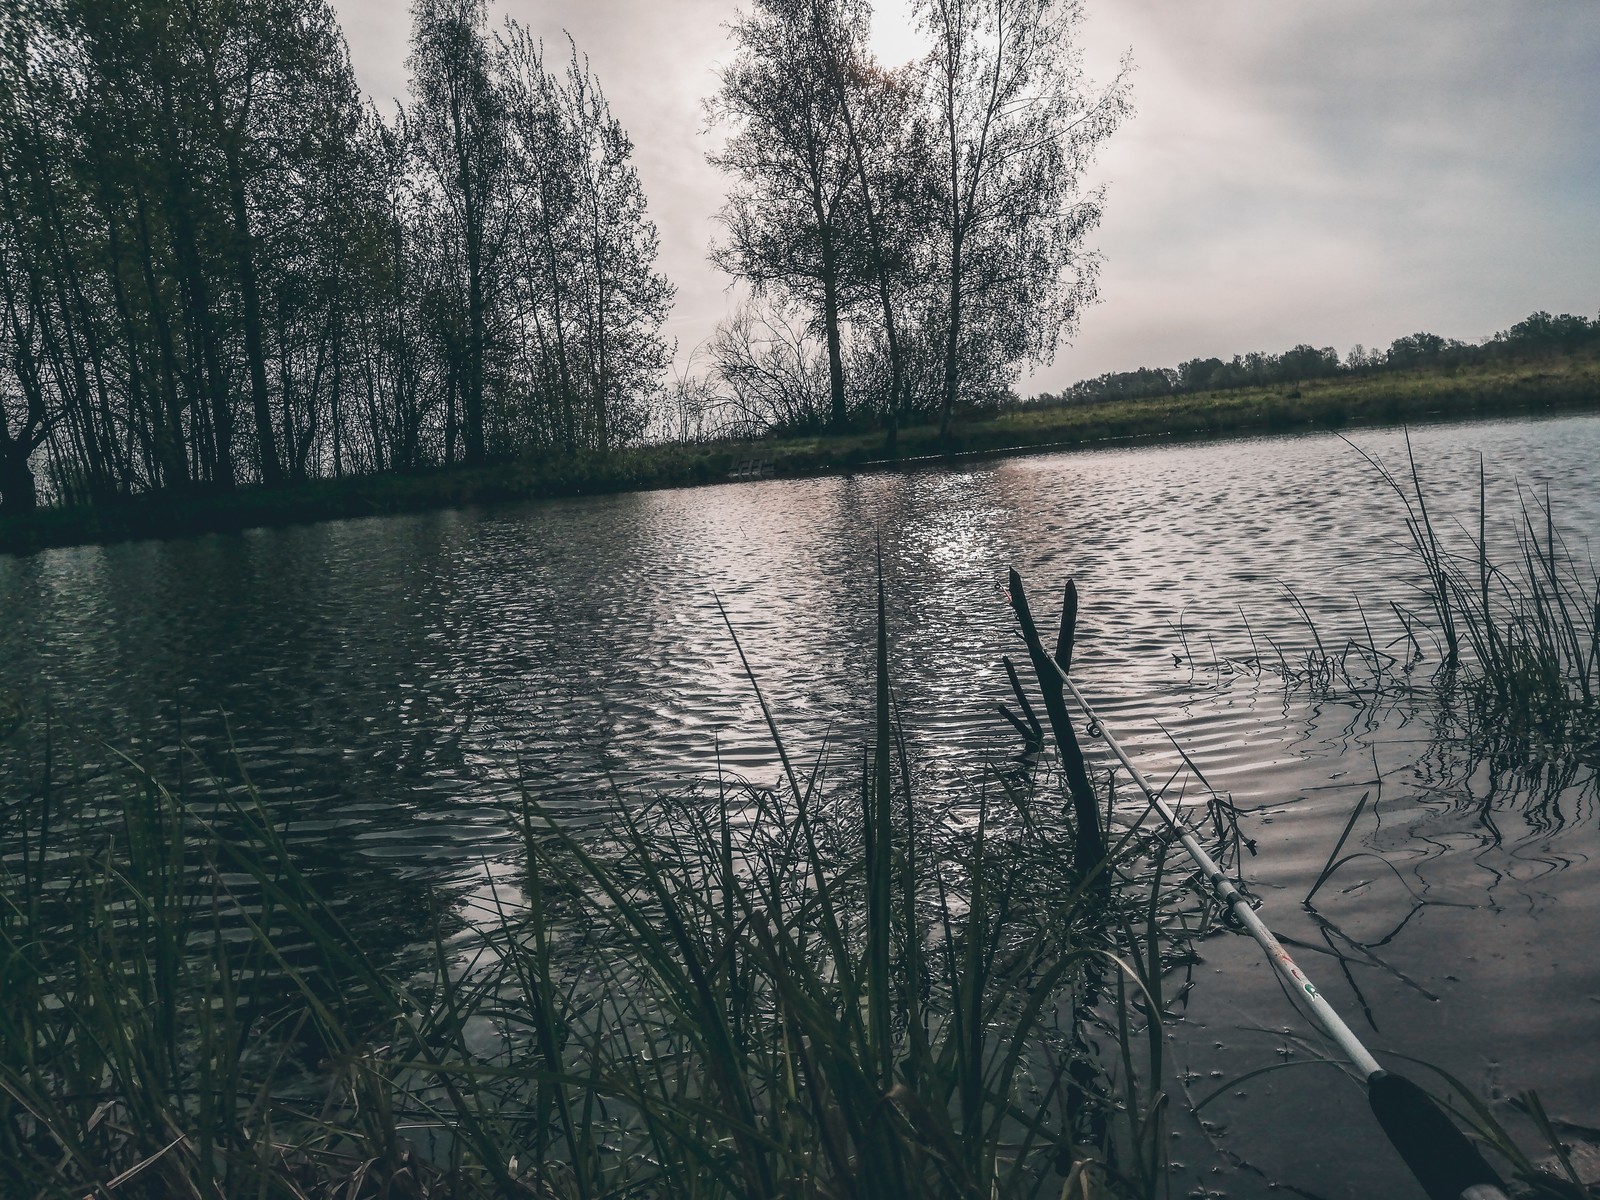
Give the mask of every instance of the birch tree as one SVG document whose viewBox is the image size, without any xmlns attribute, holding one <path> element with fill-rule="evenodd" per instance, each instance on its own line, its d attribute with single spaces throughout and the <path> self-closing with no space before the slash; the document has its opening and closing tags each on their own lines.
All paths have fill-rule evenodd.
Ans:
<svg viewBox="0 0 1600 1200">
<path fill-rule="evenodd" d="M 826 347 L 829 384 L 829 422 L 837 429 L 847 422 L 843 329 L 848 314 L 871 295 L 871 271 L 855 163 L 831 64 L 823 57 L 827 44 L 815 38 L 810 5 L 788 0 L 759 0 L 730 27 L 737 55 L 721 72 L 719 93 L 706 104 L 712 122 L 729 130 L 728 143 L 709 160 L 731 177 L 732 186 L 719 218 L 726 238 L 713 249 L 712 262 L 727 273 L 749 283 L 758 299 L 770 293 L 779 302 L 798 302 L 815 314 L 816 331 Z M 870 11 L 864 2 L 837 3 L 827 19 L 846 41 L 860 43 L 869 29 Z"/>
<path fill-rule="evenodd" d="M 943 373 L 940 413 L 941 436 L 947 433 L 964 381 L 977 381 L 986 371 L 1010 376 L 1023 361 L 1046 362 L 1094 294 L 1098 260 L 1085 246 L 1086 235 L 1099 223 L 1103 194 L 1079 189 L 1095 151 L 1130 111 L 1126 67 L 1108 87 L 1094 92 L 1085 81 L 1075 37 L 1083 16 L 1079 0 L 917 0 L 916 15 L 931 44 L 922 72 L 930 211 L 941 238 L 936 263 L 943 281 Z"/>
</svg>

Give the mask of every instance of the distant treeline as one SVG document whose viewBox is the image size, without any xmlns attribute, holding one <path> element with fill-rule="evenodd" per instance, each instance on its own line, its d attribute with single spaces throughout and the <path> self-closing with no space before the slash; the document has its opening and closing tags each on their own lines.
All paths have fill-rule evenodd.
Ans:
<svg viewBox="0 0 1600 1200">
<path fill-rule="evenodd" d="M 384 117 L 362 102 L 334 14 L 326 0 L 27 0 L 0 15 L 0 512 L 30 510 L 40 499 L 99 502 L 139 493 L 295 481 L 455 463 L 476 464 L 537 450 L 600 450 L 641 437 L 671 353 L 659 333 L 674 291 L 654 268 L 657 242 L 624 133 L 583 57 L 566 45 L 557 60 L 513 21 L 491 35 L 483 0 L 414 0 L 410 105 Z"/>
<path fill-rule="evenodd" d="M 1385 350 L 1354 346 L 1342 360 L 1334 348 L 1300 344 L 1280 354 L 1254 352 L 1225 361 L 1216 357 L 1192 359 L 1173 368 L 1141 368 L 1080 381 L 1059 394 L 1042 393 L 1027 403 L 1043 406 L 1145 398 L 1250 387 L 1296 385 L 1305 381 L 1344 375 L 1471 365 L 1600 347 L 1600 320 L 1566 314 L 1554 316 L 1542 310 L 1477 344 L 1421 332 L 1397 339 Z"/>
</svg>

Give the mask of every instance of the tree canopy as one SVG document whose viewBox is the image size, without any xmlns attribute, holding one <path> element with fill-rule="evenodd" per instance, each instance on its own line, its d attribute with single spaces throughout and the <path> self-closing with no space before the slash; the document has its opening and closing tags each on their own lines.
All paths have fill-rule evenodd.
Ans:
<svg viewBox="0 0 1600 1200">
<path fill-rule="evenodd" d="M 412 101 L 389 118 L 363 104 L 328 0 L 30 0 L 0 16 L 0 511 L 29 510 L 43 496 L 65 502 L 487 461 L 540 450 L 602 450 L 643 436 L 648 409 L 661 395 L 668 350 L 660 335 L 673 290 L 655 268 L 657 243 L 628 138 L 575 46 L 550 70 L 541 46 L 513 24 L 491 32 L 483 0 L 417 0 L 412 12 Z"/>
<path fill-rule="evenodd" d="M 1009 390 L 1025 366 L 1048 362 L 1096 293 L 1098 261 L 1086 241 L 1099 219 L 1103 196 L 1084 182 L 1093 154 L 1130 111 L 1126 69 L 1103 88 L 1083 76 L 1077 40 L 1082 10 L 1066 0 L 920 0 L 913 11 L 928 48 L 918 61 L 887 69 L 868 50 L 871 9 L 861 0 L 755 0 L 731 29 L 737 52 L 709 106 L 712 119 L 729 131 L 727 146 L 711 158 L 729 177 L 730 191 L 713 260 L 763 302 L 804 313 L 826 359 L 831 389 L 826 421 L 837 427 L 862 416 L 936 415 L 945 429 L 958 409 L 984 404 Z M 743 317 L 724 333 L 751 327 Z"/>
</svg>

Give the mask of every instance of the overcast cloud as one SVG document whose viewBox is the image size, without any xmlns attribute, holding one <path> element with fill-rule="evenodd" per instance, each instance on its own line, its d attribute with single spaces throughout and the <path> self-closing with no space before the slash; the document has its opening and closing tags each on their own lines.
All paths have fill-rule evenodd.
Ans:
<svg viewBox="0 0 1600 1200">
<path fill-rule="evenodd" d="M 1420 329 L 1472 340 L 1539 309 L 1596 315 L 1600 295 L 1600 4 L 1589 0 L 1088 0 L 1082 39 L 1091 71 L 1109 78 L 1122 51 L 1133 50 L 1136 115 L 1103 150 L 1091 181 L 1109 184 L 1106 218 L 1093 242 L 1104 256 L 1100 303 L 1084 314 L 1078 335 L 1023 390 L 1050 390 L 1101 372 L 1294 345 L 1379 346 Z M 661 236 L 661 267 L 678 286 L 678 304 L 667 330 L 685 353 L 709 334 L 730 303 L 726 280 L 704 261 L 724 187 L 707 164 L 702 98 L 714 91 L 717 65 L 730 55 L 724 27 L 739 0 L 495 0 L 492 19 L 515 18 L 564 52 L 565 30 L 588 57 L 636 146 L 635 156 Z M 386 113 L 406 92 L 410 6 L 386 0 L 332 0 L 343 22 L 359 81 Z M 904 0 L 881 0 L 875 37 L 880 56 L 903 60 L 912 51 Z"/>
</svg>

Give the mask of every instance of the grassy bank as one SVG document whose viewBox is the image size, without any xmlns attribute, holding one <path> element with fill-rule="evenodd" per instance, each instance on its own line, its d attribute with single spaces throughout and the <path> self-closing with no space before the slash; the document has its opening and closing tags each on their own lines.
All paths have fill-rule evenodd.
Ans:
<svg viewBox="0 0 1600 1200">
<path fill-rule="evenodd" d="M 1021 409 L 961 424 L 942 442 L 932 424 L 902 429 L 893 456 L 886 455 L 883 432 L 639 447 L 606 455 L 548 456 L 485 467 L 316 481 L 279 488 L 253 487 L 225 493 L 153 495 L 113 506 L 48 509 L 24 517 L 0 518 L 0 552 L 23 553 L 48 547 L 191 534 L 337 518 L 411 512 L 488 502 L 724 482 L 735 465 L 753 458 L 769 459 L 777 476 L 816 475 L 924 459 L 1091 445 L 1115 439 L 1166 439 L 1380 423 L 1415 422 L 1600 407 L 1600 355 L 1591 352 L 1564 357 L 1316 380 L 1294 386 L 1242 389 L 1157 399 Z"/>
</svg>

